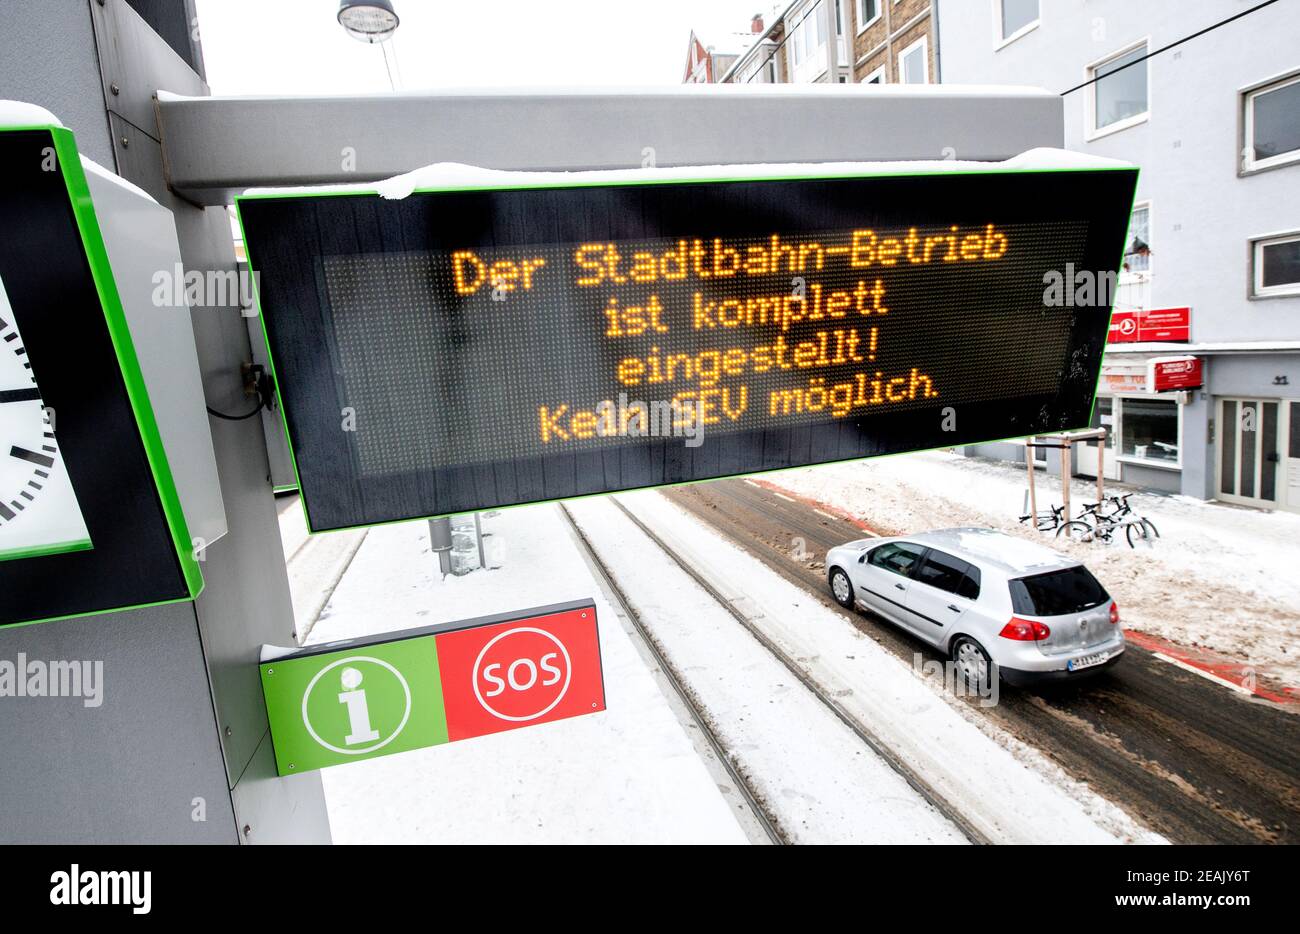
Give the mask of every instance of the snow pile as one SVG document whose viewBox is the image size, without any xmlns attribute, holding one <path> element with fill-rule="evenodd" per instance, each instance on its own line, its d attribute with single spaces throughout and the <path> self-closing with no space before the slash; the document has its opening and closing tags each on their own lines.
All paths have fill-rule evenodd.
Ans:
<svg viewBox="0 0 1300 934">
<path fill-rule="evenodd" d="M 1074 543 L 1037 532 L 1020 523 L 1027 480 L 1022 467 L 976 459 L 945 452 L 929 452 L 780 472 L 768 478 L 781 487 L 849 511 L 881 534 L 905 534 L 929 529 L 971 525 L 990 527 L 1045 544 L 1083 560 L 1119 602 L 1126 627 L 1237 657 L 1291 685 L 1300 685 L 1300 650 L 1294 645 L 1300 629 L 1300 575 L 1296 574 L 1300 516 L 1279 512 L 1267 513 L 1179 496 L 1134 495 L 1130 505 L 1155 523 L 1161 536 L 1153 548 L 1132 550 L 1120 539 L 1110 545 Z M 1039 508 L 1060 503 L 1060 478 L 1040 475 L 1036 483 Z M 1096 496 L 1093 482 L 1075 480 L 1071 488 L 1072 511 Z"/>
</svg>

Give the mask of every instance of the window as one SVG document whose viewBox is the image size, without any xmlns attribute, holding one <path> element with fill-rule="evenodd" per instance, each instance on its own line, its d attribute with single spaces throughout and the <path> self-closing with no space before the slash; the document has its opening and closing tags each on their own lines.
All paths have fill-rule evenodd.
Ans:
<svg viewBox="0 0 1300 934">
<path fill-rule="evenodd" d="M 765 59 L 756 58 L 753 62 L 747 64 L 743 70 L 739 83 L 777 83 L 776 66 L 775 56 L 769 51 L 763 50 L 759 54 L 767 54 Z"/>
<path fill-rule="evenodd" d="M 1140 278 L 1150 273 L 1151 261 L 1150 202 L 1135 204 L 1131 216 L 1121 273 L 1126 278 Z"/>
<path fill-rule="evenodd" d="M 933 549 L 927 552 L 923 562 L 912 577 L 917 581 L 947 592 L 972 600 L 977 599 L 980 592 L 981 572 L 975 566 L 945 553 Z"/>
<path fill-rule="evenodd" d="M 932 549 L 927 554 L 915 577 L 917 581 L 953 594 L 958 594 L 966 574 L 968 564 L 942 552 Z"/>
<path fill-rule="evenodd" d="M 925 549 L 917 545 L 903 542 L 897 542 L 883 545 L 873 550 L 869 557 L 871 565 L 908 577 Z"/>
<path fill-rule="evenodd" d="M 1143 398 L 1130 397 L 1121 399 L 1120 424 L 1120 456 L 1169 465 L 1179 465 L 1179 406 L 1175 399 Z"/>
<path fill-rule="evenodd" d="M 825 13 L 821 2 L 807 4 L 788 18 L 794 25 L 789 36 L 790 55 L 793 64 L 792 77 L 795 82 L 813 82 L 826 71 L 828 63 L 826 52 L 827 38 L 826 34 Z"/>
<path fill-rule="evenodd" d="M 876 22 L 881 17 L 881 5 L 880 0 L 856 0 L 857 32 L 861 32 Z"/>
<path fill-rule="evenodd" d="M 1144 40 L 1138 45 L 1092 66 L 1086 75 L 1093 83 L 1089 85 L 1090 118 L 1089 135 L 1094 136 L 1117 131 L 1142 122 L 1147 118 L 1149 107 L 1147 44 Z"/>
<path fill-rule="evenodd" d="M 1246 93 L 1244 98 L 1243 141 L 1243 171 L 1255 171 L 1300 161 L 1300 75 L 1294 75 L 1286 79 L 1272 83 Z"/>
<path fill-rule="evenodd" d="M 898 60 L 898 68 L 899 82 L 906 84 L 923 84 L 928 82 L 928 45 L 926 37 L 923 36 L 914 43 L 905 48 L 900 54 Z"/>
<path fill-rule="evenodd" d="M 1106 428 L 1106 435 L 1103 444 L 1108 451 L 1114 448 L 1115 423 L 1114 410 L 1115 401 L 1113 397 L 1097 395 L 1091 428 Z"/>
<path fill-rule="evenodd" d="M 1039 0 L 995 0 L 995 13 L 999 25 L 998 46 L 1005 45 L 1035 28 L 1039 22 Z"/>
<path fill-rule="evenodd" d="M 1300 232 L 1254 240 L 1252 248 L 1253 283 L 1252 296 L 1257 297 L 1291 296 L 1300 295 Z"/>
<path fill-rule="evenodd" d="M 866 75 L 862 78 L 860 83 L 873 84 L 882 84 L 887 83 L 887 74 L 886 67 L 882 65 Z"/>
<path fill-rule="evenodd" d="M 1110 599 L 1105 589 L 1087 569 L 1082 565 L 1010 581 L 1013 612 L 1030 616 L 1048 617 L 1082 612 L 1101 605 Z"/>
</svg>

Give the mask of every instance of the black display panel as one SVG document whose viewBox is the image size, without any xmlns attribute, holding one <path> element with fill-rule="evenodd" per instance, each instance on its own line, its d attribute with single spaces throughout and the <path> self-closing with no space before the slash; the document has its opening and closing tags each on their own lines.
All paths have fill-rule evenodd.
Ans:
<svg viewBox="0 0 1300 934">
<path fill-rule="evenodd" d="M 35 405 L 44 413 L 40 444 L 25 441 L 26 434 L 0 437 L 0 456 L 24 469 L 0 471 L 1 532 L 21 543 L 40 528 L 45 513 L 68 507 L 67 493 L 55 495 L 59 483 L 68 483 L 75 496 L 74 511 L 84 524 L 84 539 L 72 548 L 20 547 L 0 554 L 0 627 L 193 598 L 201 587 L 201 576 L 191 557 L 183 519 L 146 398 L 72 134 L 61 128 L 0 131 L 0 263 L 5 312 L 14 319 L 0 329 L 0 353 L 18 357 L 31 379 L 0 387 L 0 408 L 17 410 Z M 27 420 L 0 411 L 0 427 L 21 425 Z M 0 373 L 19 372 L 2 366 Z"/>
<path fill-rule="evenodd" d="M 1106 282 L 1121 256 L 1136 179 L 1135 168 L 637 184 L 420 192 L 398 201 L 363 193 L 244 197 L 239 205 L 304 501 L 314 531 L 1076 428 L 1088 423 L 1111 308 L 1105 290 L 1076 295 L 1076 281 Z"/>
</svg>

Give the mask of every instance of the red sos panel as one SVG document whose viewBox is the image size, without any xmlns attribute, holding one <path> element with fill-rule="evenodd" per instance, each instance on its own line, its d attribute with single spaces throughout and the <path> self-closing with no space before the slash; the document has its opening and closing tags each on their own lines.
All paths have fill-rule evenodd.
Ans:
<svg viewBox="0 0 1300 934">
<path fill-rule="evenodd" d="M 605 710 L 597 632 L 593 607 L 582 607 L 551 615 L 446 633 L 438 638 L 438 654 L 449 742 L 458 740 Z"/>
</svg>

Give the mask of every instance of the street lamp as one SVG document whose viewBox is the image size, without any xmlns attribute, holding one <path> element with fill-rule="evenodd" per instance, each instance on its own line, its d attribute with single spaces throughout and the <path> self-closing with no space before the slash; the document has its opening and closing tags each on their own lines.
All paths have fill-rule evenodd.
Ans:
<svg viewBox="0 0 1300 934">
<path fill-rule="evenodd" d="M 380 43 L 392 37 L 400 22 L 390 0 L 342 0 L 337 19 L 351 37 L 370 44 Z"/>
</svg>

